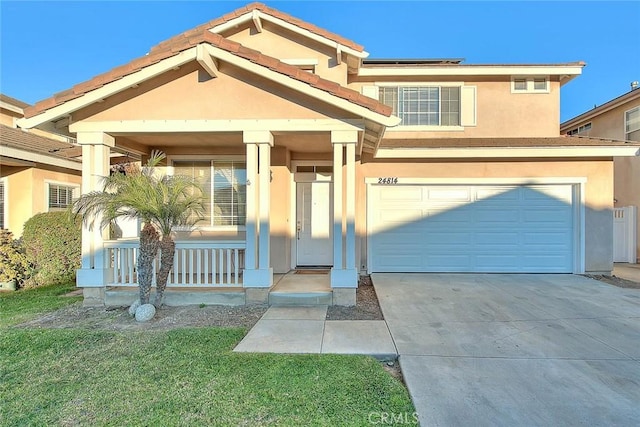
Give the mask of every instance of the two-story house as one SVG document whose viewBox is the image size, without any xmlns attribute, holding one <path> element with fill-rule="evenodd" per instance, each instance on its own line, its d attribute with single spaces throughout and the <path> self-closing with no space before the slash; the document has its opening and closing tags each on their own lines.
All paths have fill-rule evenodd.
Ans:
<svg viewBox="0 0 640 427">
<path fill-rule="evenodd" d="M 24 110 L 31 105 L 5 95 L 0 94 L 0 228 L 8 229 L 17 237 L 21 237 L 24 223 L 34 215 L 38 213 L 66 209 L 73 199 L 80 194 L 82 165 L 79 159 L 81 149 L 66 137 L 62 137 L 51 132 L 35 129 L 28 131 L 17 128 L 16 122 L 24 116 Z"/>
<path fill-rule="evenodd" d="M 636 156 L 639 146 L 559 136 L 560 87 L 581 73 L 584 63 L 544 64 L 466 64 L 459 60 L 371 60 L 362 45 L 256 2 L 151 47 L 148 54 L 37 103 L 18 124 L 26 129 L 61 120 L 83 149 L 83 193 L 99 189 L 99 177 L 108 173 L 108 156 L 114 148 L 146 156 L 155 148 L 167 152 L 167 172 L 191 175 L 201 181 L 207 190 L 207 218 L 191 232 L 177 231 L 176 267 L 170 276 L 170 288 L 225 288 L 242 293 L 242 302 L 265 302 L 281 275 L 296 269 L 327 268 L 326 286 L 336 304 L 354 304 L 359 274 L 382 272 L 611 272 L 612 264 L 613 156 Z M 104 232 L 83 230 L 83 262 L 77 281 L 87 300 L 102 302 L 111 287 L 135 285 L 134 241 L 106 241 Z"/>
<path fill-rule="evenodd" d="M 562 123 L 560 128 L 560 132 L 567 135 L 602 138 L 618 141 L 640 142 L 640 90 L 637 82 L 632 82 L 630 91 Z M 625 249 L 630 245 L 636 247 L 636 254 L 631 261 L 640 260 L 640 246 L 636 243 L 640 241 L 640 219 L 637 215 L 637 209 L 640 205 L 640 157 L 615 157 L 614 162 L 614 206 L 619 208 L 636 207 L 633 211 L 629 209 L 628 213 L 636 213 L 635 227 L 629 227 L 636 229 L 636 242 L 627 242 L 632 236 L 626 235 L 626 228 L 623 235 L 617 236 L 622 241 L 616 242 L 621 248 L 621 259 L 629 260 Z"/>
</svg>

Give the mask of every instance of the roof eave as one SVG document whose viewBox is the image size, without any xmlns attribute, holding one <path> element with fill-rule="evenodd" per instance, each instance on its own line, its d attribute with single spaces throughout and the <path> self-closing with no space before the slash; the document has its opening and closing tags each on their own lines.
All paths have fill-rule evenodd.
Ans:
<svg viewBox="0 0 640 427">
<path fill-rule="evenodd" d="M 640 89 L 635 89 L 611 100 L 593 109 L 572 118 L 560 124 L 560 128 L 561 132 L 565 131 L 579 123 L 589 120 L 601 114 L 605 113 L 637 98 L 640 98 Z"/>
<path fill-rule="evenodd" d="M 385 159 L 394 158 L 407 158 L 411 159 L 422 158 L 428 159 L 459 158 L 548 158 L 621 157 L 629 157 L 640 156 L 640 146 L 617 146 L 613 147 L 604 145 L 600 146 L 579 147 L 573 146 L 564 146 L 514 147 L 466 147 L 444 148 L 380 148 L 376 151 L 375 158 Z"/>
<path fill-rule="evenodd" d="M 370 54 L 365 51 L 359 51 L 343 44 L 322 36 L 313 32 L 268 14 L 262 11 L 255 9 L 254 11 L 250 11 L 236 18 L 211 28 L 209 31 L 218 34 L 246 23 L 250 21 L 254 21 L 256 18 L 265 20 L 280 26 L 286 29 L 318 42 L 332 48 L 339 48 L 342 53 L 345 53 L 361 59 L 367 58 Z"/>
</svg>

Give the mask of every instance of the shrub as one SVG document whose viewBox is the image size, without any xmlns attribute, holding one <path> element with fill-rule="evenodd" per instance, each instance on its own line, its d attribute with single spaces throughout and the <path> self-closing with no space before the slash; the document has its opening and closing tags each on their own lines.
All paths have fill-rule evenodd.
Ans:
<svg viewBox="0 0 640 427">
<path fill-rule="evenodd" d="M 20 286 L 30 273 L 31 269 L 25 253 L 24 249 L 18 240 L 13 239 L 12 233 L 8 230 L 0 229 L 0 282 L 9 282 L 15 280 L 17 286 Z"/>
<path fill-rule="evenodd" d="M 74 218 L 67 212 L 50 212 L 35 215 L 25 223 L 22 239 L 28 260 L 34 267 L 34 274 L 29 281 L 28 285 L 33 286 L 57 284 L 69 282 L 74 280 L 76 271 L 80 266 L 81 256 L 81 223 L 79 218 Z"/>
</svg>

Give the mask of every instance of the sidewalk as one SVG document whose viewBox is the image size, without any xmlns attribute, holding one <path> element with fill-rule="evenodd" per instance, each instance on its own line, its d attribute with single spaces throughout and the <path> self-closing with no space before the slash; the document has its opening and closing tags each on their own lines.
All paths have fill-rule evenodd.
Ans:
<svg viewBox="0 0 640 427">
<path fill-rule="evenodd" d="M 299 306 L 295 307 L 279 306 L 272 306 L 268 310 L 236 347 L 233 351 L 240 352 L 341 354 L 350 354 L 369 355 L 381 360 L 397 359 L 397 351 L 385 321 L 347 321 L 343 320 L 331 321 L 326 320 L 327 306 Z"/>
</svg>

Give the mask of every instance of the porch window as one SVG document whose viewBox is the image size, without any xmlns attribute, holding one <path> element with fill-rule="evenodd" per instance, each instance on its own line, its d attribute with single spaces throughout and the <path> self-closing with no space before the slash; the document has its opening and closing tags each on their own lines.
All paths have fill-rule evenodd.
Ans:
<svg viewBox="0 0 640 427">
<path fill-rule="evenodd" d="M 223 161 L 213 160 L 203 161 L 173 161 L 174 175 L 185 175 L 196 179 L 200 184 L 205 192 L 206 201 L 205 206 L 204 220 L 198 222 L 195 226 L 206 227 L 233 226 L 244 226 L 246 221 L 246 166 L 244 162 L 227 160 Z"/>
<path fill-rule="evenodd" d="M 402 119 L 401 126 L 460 126 L 460 87 L 450 86 L 418 86 L 416 87 L 380 87 L 379 92 L 379 101 L 393 108 L 393 114 Z"/>
</svg>

